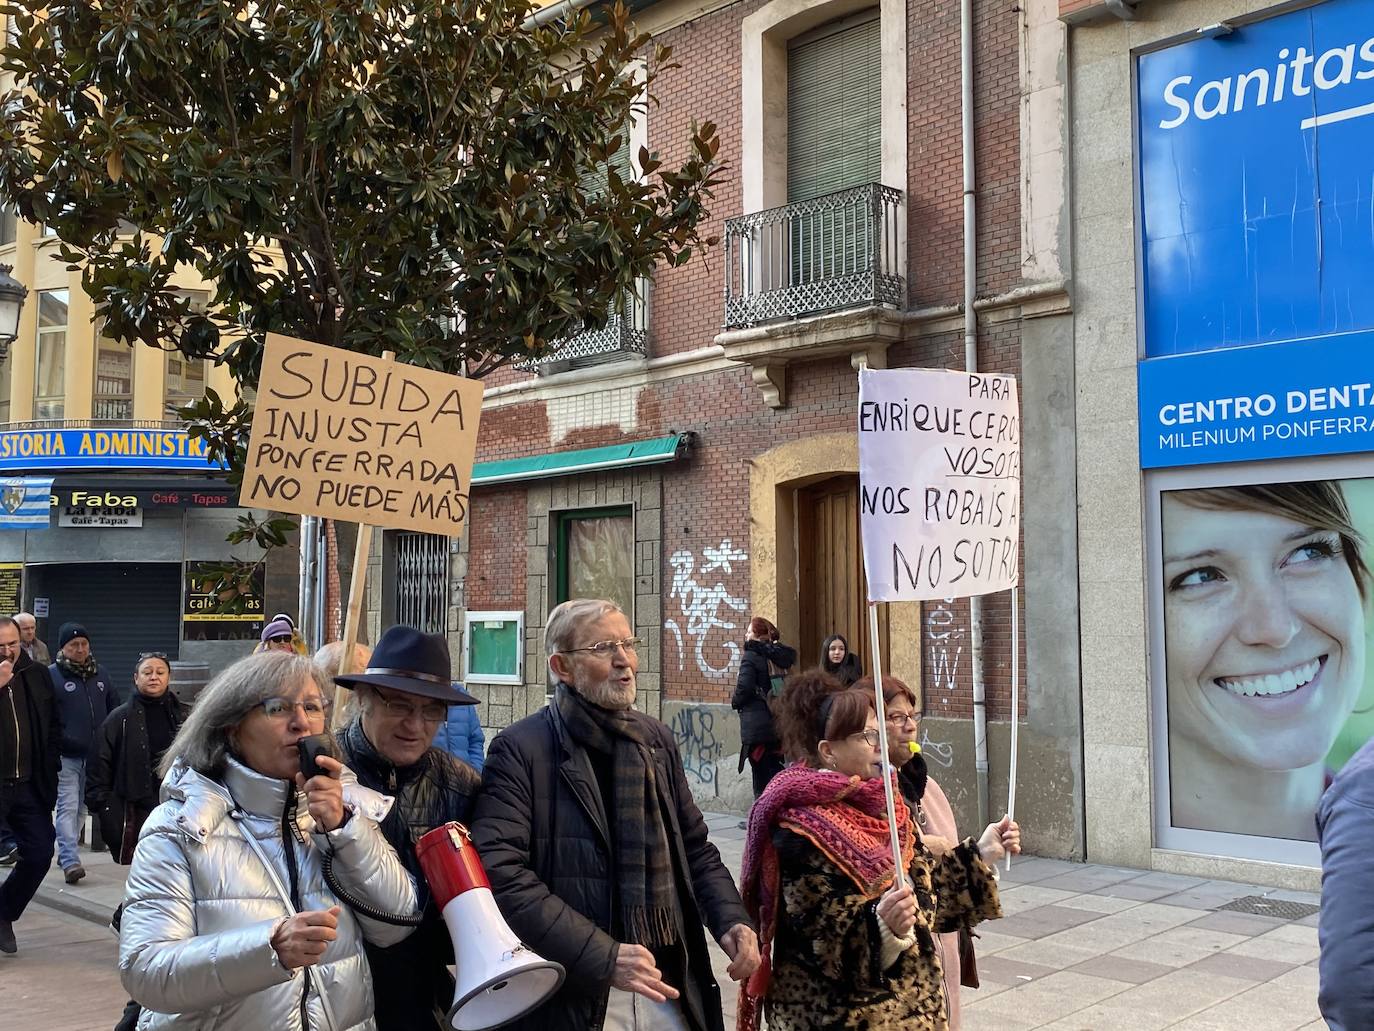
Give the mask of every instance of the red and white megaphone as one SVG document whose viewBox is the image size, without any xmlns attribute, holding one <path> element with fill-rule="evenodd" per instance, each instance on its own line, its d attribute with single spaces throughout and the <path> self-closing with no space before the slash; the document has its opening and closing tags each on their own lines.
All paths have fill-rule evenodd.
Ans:
<svg viewBox="0 0 1374 1031">
<path fill-rule="evenodd" d="M 513 1022 L 542 1003 L 561 987 L 566 973 L 560 964 L 544 959 L 520 942 L 502 918 L 491 891 L 489 881 L 466 827 L 451 821 L 424 834 L 416 844 L 416 852 L 424 874 L 447 927 L 454 947 L 457 990 L 446 1020 L 455 1031 L 485 1031 Z"/>
</svg>

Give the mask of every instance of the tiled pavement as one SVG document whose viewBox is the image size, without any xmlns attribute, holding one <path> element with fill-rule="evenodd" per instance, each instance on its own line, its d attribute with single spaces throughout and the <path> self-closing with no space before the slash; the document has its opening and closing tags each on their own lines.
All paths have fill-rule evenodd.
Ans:
<svg viewBox="0 0 1374 1031">
<path fill-rule="evenodd" d="M 1316 916 L 1290 921 L 1217 909 L 1240 896 L 1254 895 L 1317 904 L 1317 895 L 1259 888 L 1252 885 L 1024 857 L 1002 876 L 1003 920 L 982 925 L 977 946 L 982 988 L 964 991 L 964 1031 L 1157 1031 L 1324 1031 L 1317 1007 Z M 123 871 L 104 858 L 82 852 L 90 876 L 74 888 L 63 884 L 60 872 L 50 873 L 38 901 L 102 923 L 122 894 Z M 707 814 L 711 836 L 730 869 L 739 876 L 744 836 L 737 815 Z M 724 994 L 726 1028 L 734 1025 L 735 989 L 725 981 L 725 956 L 713 949 Z M 0 962 L 0 1005 L 14 983 L 24 990 L 24 966 Z M 103 930 L 81 947 L 113 963 L 113 937 Z M 26 919 L 17 926 L 23 960 L 31 942 L 37 951 L 39 926 Z M 111 969 L 109 1010 L 117 1018 L 122 1001 Z M 88 1026 L 58 1022 L 44 1026 L 56 1029 Z M 39 909 L 42 920 L 57 915 Z"/>
</svg>

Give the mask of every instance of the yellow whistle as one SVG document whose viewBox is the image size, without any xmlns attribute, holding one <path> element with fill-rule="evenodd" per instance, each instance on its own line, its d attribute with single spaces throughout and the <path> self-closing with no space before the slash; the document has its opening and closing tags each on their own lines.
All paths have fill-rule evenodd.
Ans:
<svg viewBox="0 0 1374 1031">
<path fill-rule="evenodd" d="M 908 742 L 908 746 L 912 755 L 920 754 L 921 750 L 920 744 L 915 741 Z"/>
</svg>

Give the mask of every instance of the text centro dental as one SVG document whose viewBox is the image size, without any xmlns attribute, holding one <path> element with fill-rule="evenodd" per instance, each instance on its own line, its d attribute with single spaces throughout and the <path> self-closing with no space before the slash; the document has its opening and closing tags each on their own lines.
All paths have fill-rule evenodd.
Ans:
<svg viewBox="0 0 1374 1031">
<path fill-rule="evenodd" d="M 1193 115 L 1203 121 L 1243 110 L 1247 104 L 1257 107 L 1282 101 L 1288 96 L 1308 96 L 1314 87 L 1324 92 L 1356 81 L 1374 79 L 1374 36 L 1361 43 L 1332 48 L 1316 56 L 1300 45 L 1293 53 L 1286 47 L 1279 50 L 1273 68 L 1261 67 L 1222 79 L 1207 81 L 1190 98 L 1186 89 L 1195 81 L 1192 75 L 1181 75 L 1169 81 L 1164 90 L 1163 100 L 1178 113 L 1159 122 L 1160 129 L 1174 129 L 1184 124 Z"/>
<path fill-rule="evenodd" d="M 1160 408 L 1158 419 L 1163 426 L 1198 424 L 1273 415 L 1279 405 L 1274 394 L 1264 393 L 1252 397 L 1242 396 L 1166 404 Z M 1285 410 L 1287 414 L 1340 410 L 1351 407 L 1374 405 L 1374 385 L 1363 383 L 1339 387 L 1319 387 L 1308 390 L 1291 390 L 1285 394 Z"/>
</svg>

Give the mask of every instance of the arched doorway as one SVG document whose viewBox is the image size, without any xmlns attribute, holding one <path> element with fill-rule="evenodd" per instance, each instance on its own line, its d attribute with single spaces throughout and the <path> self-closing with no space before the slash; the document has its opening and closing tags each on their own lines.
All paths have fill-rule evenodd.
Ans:
<svg viewBox="0 0 1374 1031">
<path fill-rule="evenodd" d="M 873 670 L 860 536 L 857 474 L 841 474 L 798 489 L 795 503 L 798 565 L 799 658 L 803 668 L 821 662 L 820 645 L 827 636 L 842 634 L 862 661 L 865 672 Z M 890 658 L 887 605 L 880 612 L 880 631 L 884 654 Z"/>
</svg>

